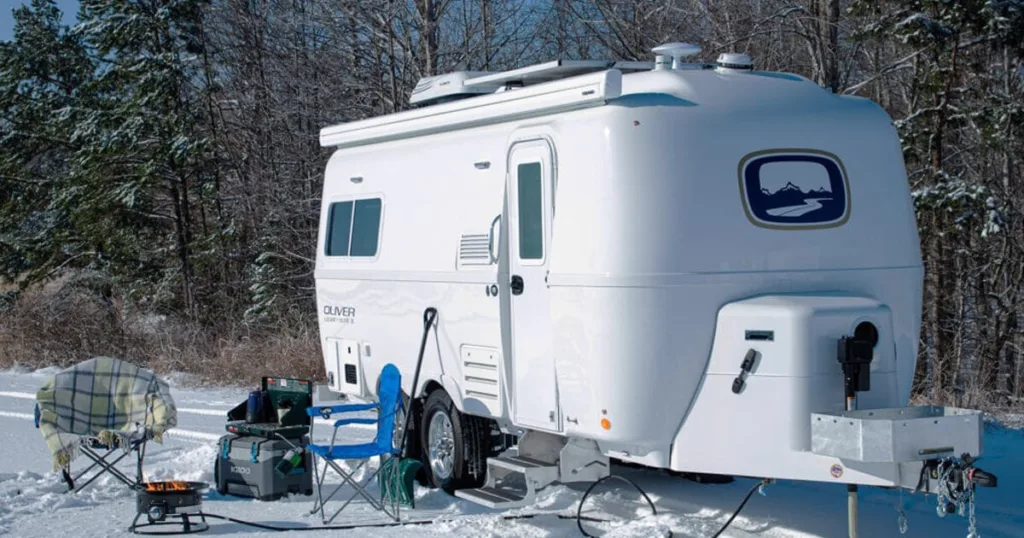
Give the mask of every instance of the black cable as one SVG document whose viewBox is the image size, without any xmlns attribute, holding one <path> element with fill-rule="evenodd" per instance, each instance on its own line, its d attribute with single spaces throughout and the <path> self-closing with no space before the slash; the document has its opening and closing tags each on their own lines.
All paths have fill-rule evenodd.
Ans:
<svg viewBox="0 0 1024 538">
<path fill-rule="evenodd" d="M 353 525 L 342 525 L 311 527 L 282 527 L 255 522 L 243 520 L 211 513 L 203 512 L 204 517 L 228 521 L 243 525 L 267 530 L 284 532 L 289 531 L 343 530 L 348 530 L 360 528 L 389 527 L 404 525 L 418 525 L 434 523 L 436 521 L 430 520 L 418 520 L 398 522 L 388 522 Z"/>
<path fill-rule="evenodd" d="M 392 527 L 408 525 L 426 525 L 454 521 L 444 519 L 422 520 L 415 520 L 361 524 L 306 527 L 282 527 L 255 522 L 238 519 L 211 513 L 203 512 L 201 516 L 233 522 L 239 524 L 272 531 L 286 532 L 291 531 L 345 530 L 351 530 L 363 528 L 375 528 Z M 498 516 L 503 520 L 509 520 L 532 519 L 540 516 L 553 515 L 560 519 L 575 519 L 575 516 L 553 513 L 529 513 Z M 585 516 L 581 519 L 592 522 L 609 522 L 607 520 Z"/>
<path fill-rule="evenodd" d="M 737 508 L 726 522 L 711 538 L 718 538 L 729 526 L 738 515 L 754 493 L 763 486 L 768 484 L 771 481 L 768 479 L 763 479 L 750 490 Z"/>
<path fill-rule="evenodd" d="M 586 499 L 595 487 L 606 480 L 614 478 L 627 482 L 640 492 L 652 510 L 652 515 L 657 515 L 656 507 L 644 490 L 631 480 L 625 477 L 617 475 L 608 475 L 591 484 L 587 489 L 581 499 L 577 509 L 576 518 L 577 525 L 581 533 L 588 538 L 595 538 L 584 530 L 582 526 L 581 515 L 582 507 Z M 673 537 L 671 531 L 669 531 L 669 538 Z M 599 520 L 603 522 L 608 522 L 605 520 Z"/>
<path fill-rule="evenodd" d="M 426 525 L 454 521 L 453 519 L 410 520 L 406 521 L 308 527 L 282 527 L 244 520 L 221 515 L 203 512 L 202 516 L 210 518 L 223 520 L 243 525 L 266 530 L 284 532 L 295 531 L 340 530 L 351 530 L 363 528 L 375 528 L 394 527 L 408 525 Z M 589 495 L 598 484 L 610 479 L 616 479 L 624 481 L 631 485 L 641 494 L 652 510 L 652 515 L 657 515 L 656 507 L 644 490 L 631 480 L 625 477 L 617 475 L 608 475 L 594 482 L 588 487 L 580 501 L 575 515 L 570 515 L 546 512 L 504 515 L 498 517 L 503 520 L 511 520 L 532 519 L 536 517 L 553 515 L 562 520 L 574 519 L 580 532 L 587 538 L 596 538 L 585 531 L 582 526 L 582 521 L 598 523 L 609 523 L 611 520 L 582 515 L 582 506 Z M 764 479 L 754 486 L 746 495 L 743 500 L 727 521 L 711 538 L 718 538 L 731 524 L 745 506 L 753 494 L 762 486 L 770 483 L 770 479 Z M 672 538 L 671 529 L 667 537 Z"/>
<path fill-rule="evenodd" d="M 423 329 L 422 338 L 413 379 L 409 404 L 409 408 L 405 410 L 405 420 L 403 425 L 401 438 L 398 446 L 401 451 L 401 457 L 406 457 L 406 440 L 409 427 L 409 421 L 412 416 L 413 400 L 414 400 L 420 375 L 423 358 L 430 329 L 434 324 L 438 314 L 437 308 L 429 307 L 423 311 Z"/>
</svg>

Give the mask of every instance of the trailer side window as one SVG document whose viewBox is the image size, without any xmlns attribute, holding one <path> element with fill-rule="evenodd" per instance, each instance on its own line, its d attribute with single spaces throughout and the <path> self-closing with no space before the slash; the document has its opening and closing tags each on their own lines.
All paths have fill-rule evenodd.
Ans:
<svg viewBox="0 0 1024 538">
<path fill-rule="evenodd" d="M 340 202 L 331 204 L 329 212 L 328 223 L 328 235 L 326 239 L 326 255 L 331 256 L 348 256 L 351 227 L 353 202 L 348 201 L 346 202 Z"/>
<path fill-rule="evenodd" d="M 518 215 L 519 237 L 519 259 L 539 260 L 543 258 L 543 205 L 541 167 L 541 163 L 526 163 L 518 165 Z"/>
<path fill-rule="evenodd" d="M 382 207 L 381 198 L 370 198 L 351 201 L 336 202 L 330 205 L 328 217 L 328 229 L 325 245 L 326 256 L 372 257 L 377 255 Z"/>
<path fill-rule="evenodd" d="M 353 221 L 353 227 L 350 249 L 350 256 L 373 257 L 377 252 L 381 212 L 381 200 L 377 198 L 356 200 Z"/>
</svg>

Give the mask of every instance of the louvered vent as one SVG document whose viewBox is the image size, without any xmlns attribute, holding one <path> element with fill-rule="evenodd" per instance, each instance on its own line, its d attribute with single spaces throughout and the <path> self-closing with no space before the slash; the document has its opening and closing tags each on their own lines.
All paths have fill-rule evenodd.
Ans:
<svg viewBox="0 0 1024 538">
<path fill-rule="evenodd" d="M 351 384 L 358 384 L 357 370 L 355 364 L 345 364 L 344 367 L 345 378 L 345 382 Z"/>
<path fill-rule="evenodd" d="M 500 355 L 496 349 L 469 345 L 463 345 L 460 352 L 462 361 L 463 383 L 463 397 L 467 399 L 474 399 L 481 403 L 495 416 L 500 416 L 502 409 L 500 378 Z"/>
<path fill-rule="evenodd" d="M 491 265 L 491 261 L 489 247 L 489 233 L 478 234 L 464 233 L 460 236 L 458 267 L 486 266 Z"/>
</svg>

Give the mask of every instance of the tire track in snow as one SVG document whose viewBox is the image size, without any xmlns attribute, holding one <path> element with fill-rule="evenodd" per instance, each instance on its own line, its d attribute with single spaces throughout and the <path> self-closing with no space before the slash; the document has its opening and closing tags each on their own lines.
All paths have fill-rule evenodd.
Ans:
<svg viewBox="0 0 1024 538">
<path fill-rule="evenodd" d="M 221 435 L 194 431 L 177 428 L 173 428 L 164 433 L 169 437 L 186 439 L 190 440 L 207 441 L 217 441 Z M 11 412 L 5 411 L 0 411 L 0 417 L 3 417 L 26 420 L 34 420 L 34 415 L 26 413 Z"/>
<path fill-rule="evenodd" d="M 34 416 L 32 414 L 12 412 L 0 411 L 0 416 L 12 418 L 31 420 L 34 420 Z"/>
<path fill-rule="evenodd" d="M 211 416 L 218 416 L 225 417 L 228 410 L 207 409 L 195 408 L 177 408 L 178 413 L 182 413 Z M 0 397 L 4 397 L 27 400 L 35 400 L 36 398 L 35 394 L 19 392 L 0 391 Z"/>
</svg>

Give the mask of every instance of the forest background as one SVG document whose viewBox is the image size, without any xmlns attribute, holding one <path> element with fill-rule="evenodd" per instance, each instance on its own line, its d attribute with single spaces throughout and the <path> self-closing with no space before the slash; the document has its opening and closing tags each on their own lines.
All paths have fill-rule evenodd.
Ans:
<svg viewBox="0 0 1024 538">
<path fill-rule="evenodd" d="M 926 275 L 920 354 L 914 386 L 915 400 L 1000 410 L 1024 409 L 1024 188 L 1024 0 L 567 0 L 80 0 L 76 14 L 64 14 L 52 0 L 33 0 L 13 11 L 13 39 L 0 42 L 0 367 L 68 365 L 98 354 L 125 357 L 164 371 L 195 372 L 207 380 L 250 382 L 274 372 L 322 378 L 313 272 L 323 170 L 329 152 L 317 143 L 323 126 L 409 109 L 408 94 L 419 78 L 463 69 L 499 71 L 554 59 L 652 60 L 651 47 L 674 40 L 700 44 L 700 61 L 713 61 L 721 52 L 746 52 L 757 69 L 798 73 L 837 93 L 870 98 L 888 110 L 900 134 L 920 230 Z"/>
</svg>

